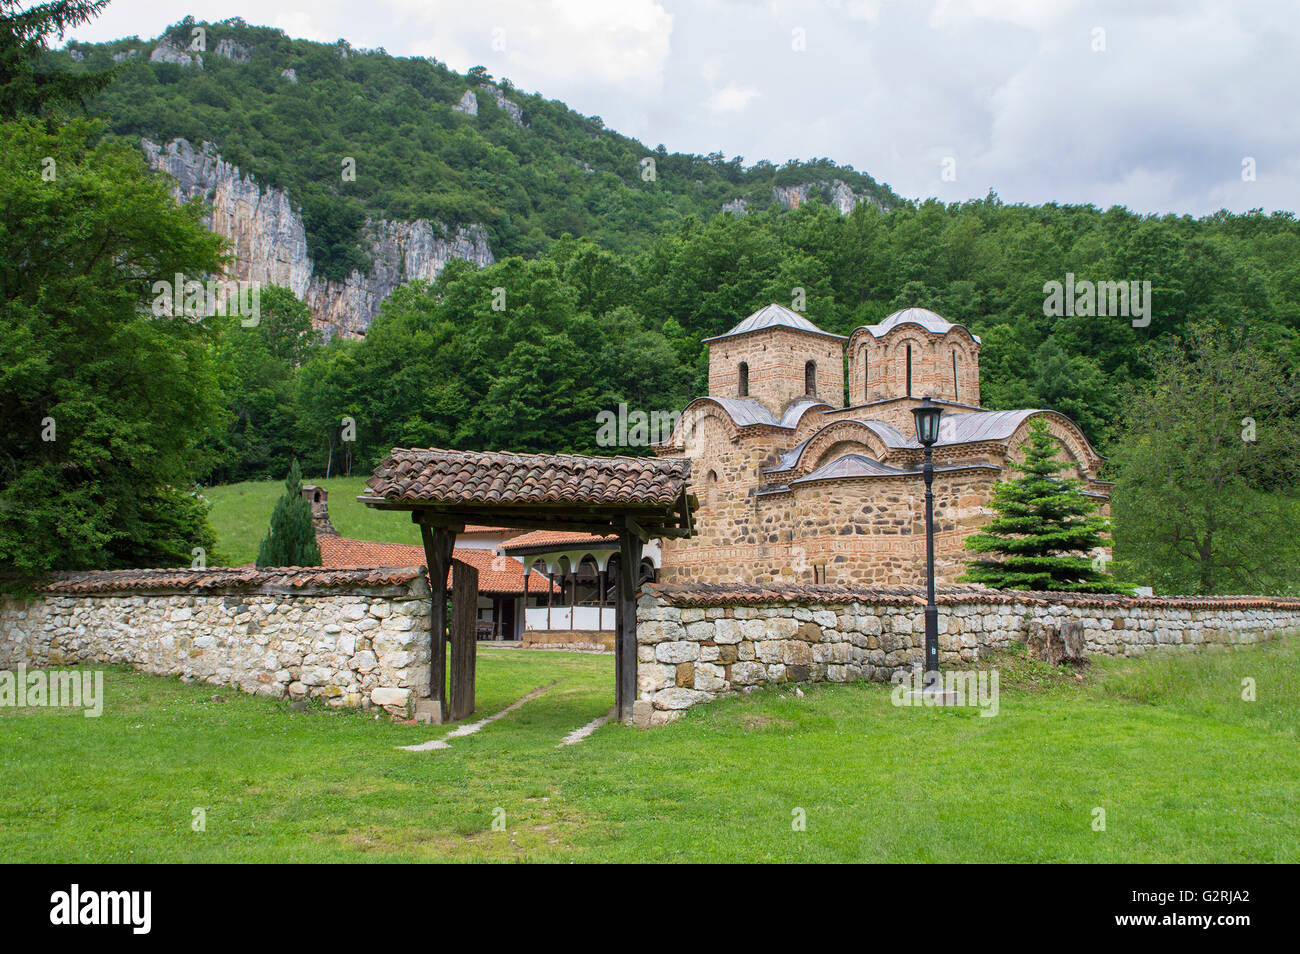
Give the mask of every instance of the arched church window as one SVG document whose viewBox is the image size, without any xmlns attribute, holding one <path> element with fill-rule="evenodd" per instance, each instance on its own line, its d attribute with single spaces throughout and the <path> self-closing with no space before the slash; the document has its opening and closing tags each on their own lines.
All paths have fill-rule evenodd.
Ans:
<svg viewBox="0 0 1300 954">
<path fill-rule="evenodd" d="M 749 371 L 747 362 L 740 362 L 738 372 L 738 396 L 743 398 L 749 396 Z"/>
<path fill-rule="evenodd" d="M 816 395 L 816 365 L 815 361 L 808 361 L 805 366 L 805 395 Z"/>
<path fill-rule="evenodd" d="M 911 397 L 913 388 L 913 350 L 910 342 L 906 346 L 906 395 Z"/>
<path fill-rule="evenodd" d="M 870 380 L 869 371 L 869 355 L 865 347 L 862 352 L 863 380 L 864 387 L 863 398 L 864 403 L 870 400 L 869 393 Z"/>
<path fill-rule="evenodd" d="M 960 401 L 958 378 L 958 359 L 957 350 L 955 347 L 952 354 L 953 371 L 954 397 L 954 401 Z"/>
</svg>

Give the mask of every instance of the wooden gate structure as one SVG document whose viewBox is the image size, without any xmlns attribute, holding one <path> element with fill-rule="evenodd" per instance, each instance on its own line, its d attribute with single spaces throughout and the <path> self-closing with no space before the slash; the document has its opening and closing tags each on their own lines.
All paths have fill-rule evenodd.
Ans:
<svg viewBox="0 0 1300 954">
<path fill-rule="evenodd" d="M 636 694 L 636 588 L 643 546 L 649 539 L 692 536 L 695 499 L 688 491 L 690 462 L 682 458 L 644 458 L 395 448 L 375 470 L 359 500 L 373 509 L 407 511 L 420 528 L 432 590 L 429 705 L 435 722 L 465 718 L 474 708 L 475 646 L 457 648 L 456 632 L 474 631 L 454 625 L 450 691 L 446 684 L 447 584 L 456 534 L 469 524 L 618 535 L 620 550 L 615 629 L 616 711 L 621 721 L 630 722 Z M 472 618 L 476 604 L 476 583 L 458 584 L 452 575 L 453 617 Z"/>
</svg>

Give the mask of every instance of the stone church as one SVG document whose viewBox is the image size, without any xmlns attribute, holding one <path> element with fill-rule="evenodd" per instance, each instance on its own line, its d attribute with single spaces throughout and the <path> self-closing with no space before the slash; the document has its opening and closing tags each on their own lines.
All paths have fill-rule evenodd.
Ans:
<svg viewBox="0 0 1300 954">
<path fill-rule="evenodd" d="M 926 550 L 922 445 L 917 442 L 912 410 L 926 395 L 943 408 L 940 436 L 933 449 L 937 580 L 953 584 L 972 554 L 961 546 L 964 538 L 989 520 L 992 486 L 1016 475 L 1007 462 L 1020 459 L 1032 419 L 1043 418 L 1072 468 L 1064 473 L 1084 480 L 1086 492 L 1108 501 L 1111 483 L 1097 479 L 1103 461 L 1074 422 L 1055 411 L 1035 409 L 992 411 L 980 407 L 979 337 L 925 308 L 907 308 L 845 337 L 825 332 L 799 313 L 771 303 L 726 332 L 705 342 L 709 349 L 708 395 L 689 403 L 669 441 L 655 448 L 658 455 L 689 457 L 698 506 L 696 537 L 663 541 L 661 579 L 665 582 L 924 584 Z"/>
</svg>

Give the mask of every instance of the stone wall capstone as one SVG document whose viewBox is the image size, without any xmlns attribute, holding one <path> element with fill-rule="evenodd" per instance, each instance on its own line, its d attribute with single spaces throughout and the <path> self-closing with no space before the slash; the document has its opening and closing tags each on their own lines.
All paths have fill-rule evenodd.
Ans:
<svg viewBox="0 0 1300 954">
<path fill-rule="evenodd" d="M 378 708 L 404 717 L 427 688 L 429 645 L 429 590 L 423 566 L 400 569 L 332 570 L 317 568 L 111 571 L 63 575 L 27 596 L 0 596 L 0 670 L 84 664 L 123 664 L 148 673 L 178 676 L 255 694 L 294 699 L 319 698 L 338 708 Z"/>
</svg>

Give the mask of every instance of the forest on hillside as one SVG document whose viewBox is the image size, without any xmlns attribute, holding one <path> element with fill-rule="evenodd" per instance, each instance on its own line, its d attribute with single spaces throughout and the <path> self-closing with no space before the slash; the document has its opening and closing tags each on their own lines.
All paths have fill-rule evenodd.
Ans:
<svg viewBox="0 0 1300 954">
<path fill-rule="evenodd" d="M 527 94 L 477 68 L 462 76 L 434 59 L 392 57 L 382 50 L 354 50 L 343 39 L 333 45 L 293 39 L 278 30 L 248 25 L 238 19 L 206 24 L 187 17 L 156 40 L 133 38 L 102 44 L 74 44 L 47 55 L 50 67 L 85 75 L 116 68 L 114 82 L 88 104 L 91 113 L 108 118 L 112 131 L 137 143 L 141 136 L 164 142 L 178 137 L 217 144 L 223 157 L 265 185 L 287 190 L 303 211 L 309 250 L 319 275 L 339 280 L 369 264 L 360 234 L 366 218 L 429 219 L 450 227 L 483 224 L 496 255 L 535 255 L 566 232 L 618 252 L 641 248 L 659 228 L 672 227 L 690 215 L 711 215 L 738 196 L 758 210 L 774 203 L 772 187 L 841 180 L 858 193 L 889 207 L 902 200 L 869 176 L 825 159 L 745 166 L 741 157 L 684 154 L 642 144 L 539 94 Z M 196 28 L 204 30 L 202 67 L 150 61 L 150 51 L 163 39 L 179 50 L 190 50 Z M 453 108 L 470 89 L 495 89 L 522 110 L 522 125 L 497 105 L 496 97 L 480 91 L 476 117 Z M 343 180 L 341 158 L 355 159 L 356 178 Z M 234 44 L 237 58 L 215 52 L 223 42 Z"/>
<path fill-rule="evenodd" d="M 1146 218 L 1119 209 L 1007 206 L 994 196 L 964 204 L 910 203 L 888 213 L 863 205 L 847 217 L 816 203 L 792 212 L 689 219 L 636 254 L 617 254 L 584 239 L 565 238 L 534 258 L 508 257 L 482 270 L 454 261 L 432 285 L 409 284 L 387 301 L 364 340 L 275 347 L 300 355 L 300 367 L 281 360 L 276 376 L 239 374 L 253 392 L 233 396 L 235 413 L 208 478 L 219 481 L 275 475 L 287 453 L 299 454 L 309 474 L 339 469 L 339 422 L 344 415 L 356 421 L 350 466 L 368 467 L 394 445 L 532 451 L 598 451 L 596 413 L 624 402 L 637 409 L 678 411 L 706 389 L 706 351 L 700 340 L 722 332 L 768 301 L 790 305 L 801 295 L 807 316 L 825 330 L 844 334 L 908 305 L 930 308 L 982 336 L 982 397 L 987 408 L 1046 407 L 1074 418 L 1104 455 L 1111 449 L 1122 388 L 1149 377 L 1149 346 L 1204 323 L 1245 332 L 1285 367 L 1300 364 L 1300 227 L 1290 214 Z M 1071 273 L 1083 278 L 1152 282 L 1151 324 L 1138 328 L 1126 317 L 1044 315 L 1044 285 Z"/>
</svg>

